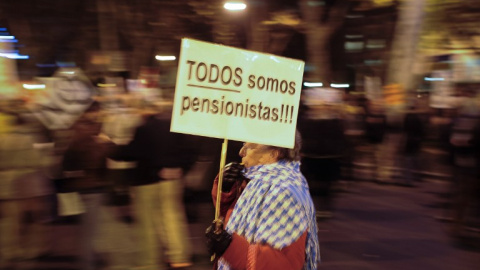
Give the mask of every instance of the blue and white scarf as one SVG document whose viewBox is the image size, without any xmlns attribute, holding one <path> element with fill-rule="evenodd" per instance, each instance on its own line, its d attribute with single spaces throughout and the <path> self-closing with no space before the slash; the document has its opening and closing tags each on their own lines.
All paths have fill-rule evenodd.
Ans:
<svg viewBox="0 0 480 270">
<path fill-rule="evenodd" d="M 251 180 L 238 200 L 226 228 L 229 233 L 235 233 L 245 238 L 250 244 L 266 244 L 279 250 L 292 244 L 308 229 L 308 234 L 306 244 L 306 259 L 303 269 L 308 270 L 317 269 L 317 265 L 320 260 L 320 254 L 314 205 L 311 199 L 307 182 L 300 170 L 300 162 L 279 161 L 275 163 L 250 167 L 244 175 Z M 218 268 L 222 270 L 231 269 L 226 261 L 220 258 Z"/>
</svg>

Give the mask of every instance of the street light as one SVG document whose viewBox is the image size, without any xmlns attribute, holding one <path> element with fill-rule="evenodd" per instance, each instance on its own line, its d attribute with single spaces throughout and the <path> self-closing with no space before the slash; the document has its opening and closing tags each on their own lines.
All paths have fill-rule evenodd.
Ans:
<svg viewBox="0 0 480 270">
<path fill-rule="evenodd" d="M 304 85 L 306 87 L 322 87 L 323 85 L 323 83 L 319 82 L 304 82 L 303 86 Z"/>
<path fill-rule="evenodd" d="M 330 84 L 331 87 L 336 88 L 348 88 L 351 86 L 348 84 L 339 84 L 334 83 Z"/>
<path fill-rule="evenodd" d="M 45 89 L 45 84 L 28 84 L 26 83 L 22 85 L 23 87 L 24 88 L 30 90 L 41 89 Z"/>
<path fill-rule="evenodd" d="M 224 4 L 224 8 L 227 10 L 232 11 L 236 11 L 245 10 L 247 6 L 245 3 L 241 2 L 227 2 Z"/>
<path fill-rule="evenodd" d="M 155 56 L 156 60 L 163 61 L 172 61 L 176 60 L 176 57 L 172 55 L 157 55 Z"/>
</svg>

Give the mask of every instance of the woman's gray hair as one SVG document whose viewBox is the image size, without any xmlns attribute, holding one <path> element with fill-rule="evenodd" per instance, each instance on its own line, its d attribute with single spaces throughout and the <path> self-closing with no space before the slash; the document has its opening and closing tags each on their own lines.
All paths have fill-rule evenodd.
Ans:
<svg viewBox="0 0 480 270">
<path fill-rule="evenodd" d="M 269 148 L 273 149 L 273 150 L 278 152 L 278 160 L 295 161 L 300 161 L 301 157 L 300 152 L 302 144 L 302 140 L 300 132 L 296 129 L 294 148 L 292 149 L 273 146 L 269 146 Z"/>
</svg>

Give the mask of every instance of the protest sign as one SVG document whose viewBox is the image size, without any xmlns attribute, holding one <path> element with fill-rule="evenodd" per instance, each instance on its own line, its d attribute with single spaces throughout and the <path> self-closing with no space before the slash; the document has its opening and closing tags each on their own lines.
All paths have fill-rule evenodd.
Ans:
<svg viewBox="0 0 480 270">
<path fill-rule="evenodd" d="M 304 66 L 304 62 L 297 60 L 215 44 L 183 38 L 182 42 L 174 101 L 171 130 L 175 132 L 263 144 L 293 148 Z"/>
</svg>

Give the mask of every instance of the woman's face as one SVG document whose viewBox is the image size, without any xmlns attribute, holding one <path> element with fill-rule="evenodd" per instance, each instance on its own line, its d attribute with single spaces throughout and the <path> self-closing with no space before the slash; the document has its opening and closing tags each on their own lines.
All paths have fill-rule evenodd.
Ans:
<svg viewBox="0 0 480 270">
<path fill-rule="evenodd" d="M 245 143 L 238 154 L 242 157 L 242 162 L 246 168 L 259 165 L 269 164 L 273 163 L 277 161 L 275 151 L 267 146 L 259 144 L 251 143 Z"/>
</svg>

